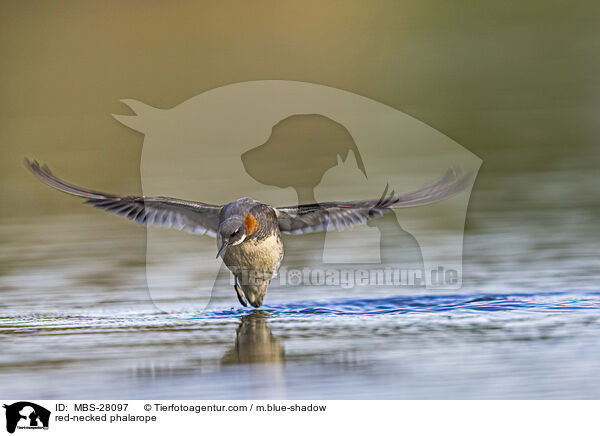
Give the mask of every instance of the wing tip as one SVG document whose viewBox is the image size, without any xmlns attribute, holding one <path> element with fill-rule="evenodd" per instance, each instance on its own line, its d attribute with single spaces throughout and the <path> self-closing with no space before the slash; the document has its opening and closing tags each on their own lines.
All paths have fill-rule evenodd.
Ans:
<svg viewBox="0 0 600 436">
<path fill-rule="evenodd" d="M 26 168 L 30 171 L 34 173 L 38 172 L 40 170 L 40 166 L 37 160 L 33 159 L 29 159 L 28 157 L 24 157 L 23 159 L 23 163 Z"/>
<path fill-rule="evenodd" d="M 36 176 L 39 178 L 50 177 L 54 177 L 54 175 L 48 166 L 45 164 L 40 165 L 40 163 L 35 159 L 30 159 L 27 157 L 23 157 L 23 163 L 26 168 Z"/>
<path fill-rule="evenodd" d="M 26 168 L 33 172 L 35 174 L 41 174 L 54 175 L 50 169 L 47 164 L 41 164 L 35 159 L 29 159 L 28 157 L 24 157 L 23 162 Z"/>
</svg>

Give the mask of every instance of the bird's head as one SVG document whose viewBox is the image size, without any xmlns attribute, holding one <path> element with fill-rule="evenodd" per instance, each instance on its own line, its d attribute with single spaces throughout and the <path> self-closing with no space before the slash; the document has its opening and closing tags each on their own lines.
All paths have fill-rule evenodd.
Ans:
<svg viewBox="0 0 600 436">
<path fill-rule="evenodd" d="M 247 229 L 244 223 L 244 217 L 235 215 L 226 219 L 220 223 L 218 230 L 222 243 L 221 247 L 219 249 L 216 257 L 218 258 L 229 245 L 235 246 L 243 242 L 247 235 Z"/>
</svg>

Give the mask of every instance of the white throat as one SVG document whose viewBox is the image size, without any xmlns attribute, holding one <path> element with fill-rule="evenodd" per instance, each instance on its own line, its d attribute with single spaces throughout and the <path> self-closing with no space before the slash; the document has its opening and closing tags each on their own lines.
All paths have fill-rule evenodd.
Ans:
<svg viewBox="0 0 600 436">
<path fill-rule="evenodd" d="M 246 237 L 246 234 L 244 234 L 240 240 L 239 240 L 234 243 L 230 244 L 231 245 L 233 246 L 238 245 L 244 241 Z"/>
</svg>

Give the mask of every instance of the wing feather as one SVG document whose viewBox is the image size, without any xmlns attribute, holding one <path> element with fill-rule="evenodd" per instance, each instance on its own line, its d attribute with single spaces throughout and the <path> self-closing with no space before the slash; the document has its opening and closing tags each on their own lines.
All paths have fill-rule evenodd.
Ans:
<svg viewBox="0 0 600 436">
<path fill-rule="evenodd" d="M 48 185 L 66 193 L 80 197 L 93 206 L 125 217 L 144 225 L 155 225 L 168 228 L 173 227 L 196 234 L 206 234 L 215 238 L 218 227 L 218 219 L 221 206 L 167 197 L 121 196 L 81 188 L 63 181 L 54 175 L 46 165 L 40 167 L 38 162 L 25 159 L 25 165 L 41 180 Z"/>
<path fill-rule="evenodd" d="M 388 195 L 388 186 L 386 186 L 382 195 L 379 199 L 344 202 L 332 202 L 318 203 L 276 208 L 280 232 L 290 234 L 301 234 L 328 230 L 350 228 L 382 215 L 392 209 L 407 207 L 412 207 L 430 204 L 446 199 L 460 192 L 468 186 L 472 177 L 472 173 L 462 174 L 460 170 L 450 168 L 445 175 L 435 182 L 409 193 L 398 195 L 392 190 Z"/>
</svg>

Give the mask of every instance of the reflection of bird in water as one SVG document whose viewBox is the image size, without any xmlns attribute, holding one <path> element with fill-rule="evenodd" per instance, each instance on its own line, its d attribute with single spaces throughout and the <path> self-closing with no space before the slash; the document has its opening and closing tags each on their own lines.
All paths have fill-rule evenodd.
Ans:
<svg viewBox="0 0 600 436">
<path fill-rule="evenodd" d="M 267 324 L 268 314 L 262 311 L 255 311 L 242 317 L 239 325 L 236 331 L 236 338 L 234 347 L 225 354 L 221 361 L 224 364 L 265 363 L 272 363 L 283 362 L 284 358 L 284 350 L 278 339 L 273 336 L 270 329 Z"/>
<path fill-rule="evenodd" d="M 427 186 L 402 195 L 388 193 L 387 185 L 380 198 L 369 200 L 304 204 L 285 207 L 274 207 L 247 197 L 222 205 L 216 205 L 165 197 L 123 196 L 99 192 L 78 187 L 65 182 L 53 175 L 49 168 L 26 160 L 27 167 L 45 183 L 64 192 L 83 198 L 94 206 L 124 216 L 141 224 L 171 227 L 197 234 L 207 234 L 217 238 L 217 257 L 221 256 L 235 277 L 234 288 L 241 304 L 246 306 L 248 301 L 254 307 L 261 306 L 268 287 L 283 259 L 283 245 L 280 233 L 303 234 L 335 229 L 342 230 L 383 215 L 393 209 L 431 204 L 447 198 L 459 192 L 466 187 L 470 179 L 470 174 L 462 175 L 450 169 L 443 177 Z"/>
</svg>

